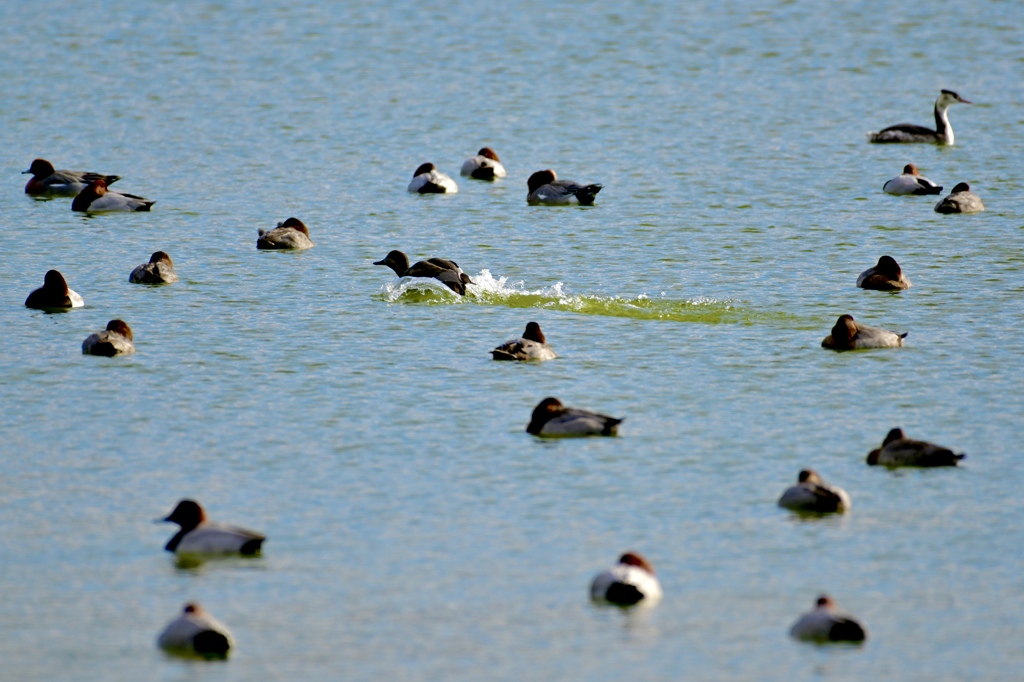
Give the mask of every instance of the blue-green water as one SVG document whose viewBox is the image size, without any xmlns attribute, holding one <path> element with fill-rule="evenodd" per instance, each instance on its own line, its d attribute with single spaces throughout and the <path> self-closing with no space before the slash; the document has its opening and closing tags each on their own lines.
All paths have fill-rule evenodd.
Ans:
<svg viewBox="0 0 1024 682">
<path fill-rule="evenodd" d="M 828 5 L 806 2 L 399 4 L 387 8 L 269 3 L 110 3 L 37 10 L 0 6 L 2 191 L 0 195 L 0 329 L 4 329 L 0 497 L 0 678 L 37 680 L 558 679 L 1017 679 L 1024 668 L 1020 444 L 1022 272 L 1022 6 L 1013 2 Z M 201 500 L 214 518 L 267 532 L 263 557 L 180 568 L 162 548 L 174 529 L 150 523 L 185 496 Z M 158 200 L 152 214 L 82 216 L 66 200 L 36 201 L 21 193 L 34 157 L 71 168 L 123 175 L 116 188 Z M 159 653 L 153 639 L 186 600 L 198 600 L 234 631 L 238 652 L 225 664 L 184 663 Z M 630 614 L 589 604 L 587 582 L 627 548 L 644 552 L 657 568 L 666 596 L 656 608 Z M 522 432 L 534 404 L 546 396 L 627 418 L 619 438 L 541 443 Z M 892 472 L 866 467 L 864 457 L 893 425 L 970 455 L 959 470 Z M 861 648 L 802 646 L 786 637 L 789 626 L 825 590 L 869 627 L 870 640 Z M 428 160 L 450 173 L 485 143 L 499 153 L 510 175 L 494 185 L 461 180 L 458 195 L 417 197 L 404 192 L 414 168 Z M 927 125 L 938 89 L 951 88 L 977 104 L 952 108 L 956 147 L 867 145 L 865 133 L 903 120 Z M 453 258 L 482 285 L 460 300 L 436 286 L 402 283 L 374 262 L 392 249 Z M 808 465 L 850 492 L 854 510 L 843 518 L 803 521 L 775 507 L 777 496 Z M 909 161 L 943 186 L 968 181 L 990 209 L 976 216 L 935 215 L 932 198 L 890 197 L 879 189 Z M 848 311 L 863 322 L 911 333 L 901 350 L 833 354 L 818 347 L 837 316 Z M 594 209 L 527 207 L 526 177 L 549 166 L 566 178 L 605 184 Z M 538 320 L 561 358 L 536 367 L 493 363 L 487 351 Z M 21 305 L 51 267 L 62 271 L 87 307 L 50 316 Z M 116 316 L 133 326 L 138 353 L 111 360 L 80 355 L 80 341 Z M 306 222 L 317 247 L 302 253 L 256 252 L 256 231 L 294 214 Z M 899 295 L 857 290 L 855 278 L 884 252 L 897 258 L 915 285 Z M 182 282 L 157 289 L 127 284 L 128 273 L 158 248 L 172 254 Z"/>
</svg>

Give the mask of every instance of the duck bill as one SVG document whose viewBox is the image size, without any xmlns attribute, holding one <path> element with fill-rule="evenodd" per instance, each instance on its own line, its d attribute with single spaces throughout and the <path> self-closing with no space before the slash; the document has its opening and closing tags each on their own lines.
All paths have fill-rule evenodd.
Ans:
<svg viewBox="0 0 1024 682">
<path fill-rule="evenodd" d="M 374 265 L 387 265 L 386 261 L 384 260 L 379 261 L 373 262 Z"/>
</svg>

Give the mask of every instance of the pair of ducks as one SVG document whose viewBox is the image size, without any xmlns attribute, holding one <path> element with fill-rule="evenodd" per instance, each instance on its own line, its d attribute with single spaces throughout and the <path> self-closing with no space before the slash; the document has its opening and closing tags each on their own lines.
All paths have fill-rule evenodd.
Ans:
<svg viewBox="0 0 1024 682">
<path fill-rule="evenodd" d="M 121 176 L 80 171 L 58 170 L 46 159 L 35 159 L 29 169 L 22 174 L 32 173 L 33 177 L 26 184 L 25 193 L 34 196 L 73 196 L 72 210 L 82 212 L 149 211 L 155 202 L 138 196 L 109 190 L 108 186 L 118 181 Z"/>
<path fill-rule="evenodd" d="M 80 295 L 69 288 L 62 274 L 56 270 L 51 270 L 46 273 L 42 287 L 31 292 L 25 302 L 25 307 L 47 310 L 67 309 L 84 306 L 84 300 Z M 105 330 L 90 335 L 83 341 L 82 348 L 83 354 L 111 357 L 134 352 L 133 335 L 129 326 L 120 319 L 109 320 Z"/>
<path fill-rule="evenodd" d="M 591 584 L 591 599 L 600 602 L 606 602 L 623 608 L 639 604 L 652 605 L 662 598 L 663 592 L 650 561 L 636 552 L 626 552 L 619 559 L 618 563 L 596 576 Z M 790 629 L 791 636 L 799 640 L 821 643 L 832 642 L 863 642 L 867 636 L 865 628 L 849 615 L 839 611 L 833 599 L 823 594 L 817 600 L 814 609 L 800 617 Z"/>
<path fill-rule="evenodd" d="M 943 188 L 922 175 L 914 164 L 907 164 L 904 168 L 902 174 L 889 180 L 883 186 L 883 191 L 895 195 L 939 195 Z M 945 214 L 981 212 L 985 210 L 984 204 L 980 198 L 970 190 L 968 183 L 962 182 L 954 186 L 950 194 L 939 201 L 934 208 L 936 212 Z"/>
</svg>

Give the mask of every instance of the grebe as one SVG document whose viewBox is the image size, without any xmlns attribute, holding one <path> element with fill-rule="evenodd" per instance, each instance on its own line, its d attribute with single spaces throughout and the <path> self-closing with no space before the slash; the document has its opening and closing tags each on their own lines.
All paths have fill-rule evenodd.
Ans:
<svg viewBox="0 0 1024 682">
<path fill-rule="evenodd" d="M 929 143 L 947 145 L 954 145 L 954 133 L 948 118 L 947 110 L 950 105 L 957 103 L 971 104 L 972 102 L 962 98 L 955 92 L 948 90 L 942 90 L 935 102 L 934 111 L 936 130 L 913 124 L 905 123 L 894 125 L 877 132 L 869 133 L 870 143 Z"/>
</svg>

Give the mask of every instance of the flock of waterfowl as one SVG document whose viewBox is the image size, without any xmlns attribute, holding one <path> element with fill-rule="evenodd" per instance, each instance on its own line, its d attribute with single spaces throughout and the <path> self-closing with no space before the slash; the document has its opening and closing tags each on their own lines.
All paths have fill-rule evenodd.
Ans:
<svg viewBox="0 0 1024 682">
<path fill-rule="evenodd" d="M 121 177 L 88 172 L 57 170 L 46 160 L 36 158 L 27 172 L 32 174 L 24 193 L 39 196 L 73 196 L 72 211 L 149 211 L 155 202 L 107 188 Z M 185 499 L 163 521 L 179 524 L 181 529 L 164 548 L 180 555 L 259 554 L 265 537 L 259 533 L 209 521 L 201 505 Z M 158 637 L 158 646 L 172 653 L 210 657 L 225 657 L 235 644 L 228 629 L 196 603 L 189 603 Z M 637 552 L 625 552 L 616 564 L 593 579 L 590 592 L 593 599 L 625 607 L 659 601 L 663 592 L 650 562 Z M 616 436 L 623 419 L 567 406 L 550 396 L 535 406 L 525 431 L 537 437 Z M 965 456 L 927 442 L 908 439 L 900 428 L 894 428 L 867 458 L 868 465 L 929 467 L 954 466 Z M 851 507 L 850 496 L 841 488 L 826 484 L 814 470 L 805 469 L 777 501 L 779 506 L 804 514 L 847 513 Z M 816 642 L 865 640 L 866 628 L 837 610 L 831 597 L 822 594 L 814 608 L 792 625 L 791 636 Z M 527 202 L 532 205 L 592 205 L 602 185 L 560 180 L 552 169 L 533 172 L 528 181 Z M 943 89 L 935 103 L 936 130 L 904 123 L 870 134 L 870 142 L 954 144 L 947 109 L 953 103 L 970 103 L 953 92 Z M 404 252 L 393 250 L 375 264 L 390 267 L 398 277 L 434 278 L 460 296 L 475 282 L 451 259 L 433 258 L 411 264 Z M 863 325 L 844 313 L 820 345 L 837 351 L 901 347 L 906 334 Z M 538 323 L 529 321 L 521 338 L 508 341 L 491 351 L 495 361 L 543 361 L 557 358 Z M 25 306 L 51 312 L 84 306 L 83 298 L 69 287 L 59 270 L 47 271 L 42 287 L 29 293 Z M 134 352 L 132 329 L 123 320 L 111 319 L 105 330 L 89 335 L 82 343 L 82 353 L 110 357 Z M 293 216 L 269 230 L 259 230 L 256 248 L 301 250 L 314 247 L 307 226 Z M 855 284 L 861 288 L 897 292 L 912 285 L 894 258 L 884 254 L 875 265 L 861 274 Z M 157 250 L 150 259 L 132 270 L 128 281 L 140 284 L 167 284 L 179 281 L 169 254 Z M 938 195 L 943 187 L 921 176 L 915 164 L 907 164 L 902 175 L 885 182 L 882 190 L 893 195 Z M 495 151 L 486 146 L 462 164 L 461 176 L 490 182 L 507 176 L 505 169 Z M 417 168 L 407 190 L 416 193 L 456 193 L 459 188 L 453 179 L 428 162 Z M 984 210 L 983 203 L 961 182 L 934 207 L 939 213 L 964 213 Z"/>
</svg>

